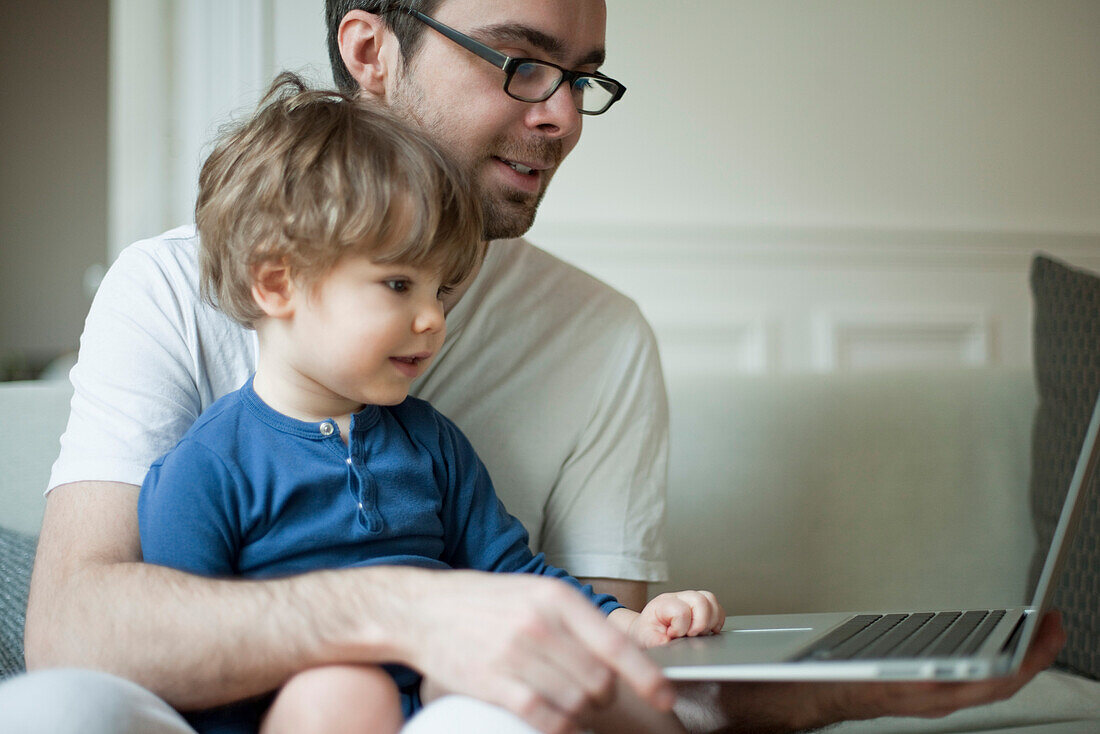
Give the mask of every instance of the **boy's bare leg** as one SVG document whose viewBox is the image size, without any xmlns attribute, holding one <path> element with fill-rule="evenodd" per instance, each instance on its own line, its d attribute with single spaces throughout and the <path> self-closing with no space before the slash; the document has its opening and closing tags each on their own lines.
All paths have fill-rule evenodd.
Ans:
<svg viewBox="0 0 1100 734">
<path fill-rule="evenodd" d="M 264 719 L 260 734 L 396 734 L 405 725 L 399 692 L 392 678 L 381 667 L 364 665 L 332 665 L 307 670 L 293 677 L 280 691 Z"/>
</svg>

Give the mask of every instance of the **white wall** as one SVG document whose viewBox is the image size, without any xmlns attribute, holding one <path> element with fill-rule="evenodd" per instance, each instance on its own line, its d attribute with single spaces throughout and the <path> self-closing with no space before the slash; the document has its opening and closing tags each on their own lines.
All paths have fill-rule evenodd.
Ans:
<svg viewBox="0 0 1100 734">
<path fill-rule="evenodd" d="M 693 223 L 811 227 L 1098 232 L 1100 228 L 1100 3 L 1086 0 L 715 0 L 670 3 L 657 0 L 609 0 L 608 73 L 626 82 L 630 91 L 609 117 L 590 120 L 580 149 L 547 201 L 546 222 L 599 221 L 611 216 L 638 223 Z"/>
<path fill-rule="evenodd" d="M 611 114 L 588 121 L 582 142 L 553 185 L 530 237 L 634 295 L 655 325 L 671 373 L 732 369 L 761 372 L 939 365 L 1027 365 L 1030 359 L 1030 318 L 1027 270 L 1033 250 L 1043 249 L 1096 269 L 1100 263 L 1100 4 L 1092 0 L 821 0 L 718 0 L 670 3 L 650 0 L 609 0 L 608 73 L 626 82 L 629 93 Z"/>
<path fill-rule="evenodd" d="M 656 327 L 669 370 L 732 369 L 752 372 L 857 369 L 881 366 L 1027 364 L 1030 350 L 1027 268 L 1033 250 L 1045 249 L 1080 264 L 1100 269 L 1100 2 L 1090 0 L 738 0 L 610 0 L 606 71 L 629 86 L 625 99 L 608 115 L 587 120 L 584 139 L 552 186 L 530 238 L 591 270 L 637 299 Z M 248 104 L 277 69 L 311 67 L 311 77 L 329 83 L 320 0 L 189 0 L 188 24 L 179 31 L 180 0 L 161 0 L 175 15 L 175 103 L 188 109 L 187 131 L 174 130 L 173 211 L 187 214 L 186 185 L 196 174 L 200 120 L 222 119 L 235 102 Z"/>
</svg>

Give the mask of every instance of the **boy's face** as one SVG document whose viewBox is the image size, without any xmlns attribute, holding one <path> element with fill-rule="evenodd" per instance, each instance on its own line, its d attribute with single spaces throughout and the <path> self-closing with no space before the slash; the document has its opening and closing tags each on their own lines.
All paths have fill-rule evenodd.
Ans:
<svg viewBox="0 0 1100 734">
<path fill-rule="evenodd" d="M 423 41 L 406 70 L 395 77 L 388 93 L 390 106 L 423 126 L 449 154 L 468 168 L 479 187 L 484 205 L 486 240 L 518 236 L 531 226 L 538 204 L 559 164 L 578 142 L 583 122 L 565 84 L 543 103 L 528 103 L 511 98 L 503 91 L 504 72 L 425 26 Z M 603 0 L 448 0 L 440 5 L 434 18 L 512 57 L 527 57 L 551 62 L 568 69 L 596 71 L 604 56 L 606 11 Z M 511 163 L 525 166 L 522 173 Z"/>
<path fill-rule="evenodd" d="M 440 349 L 445 335 L 444 311 L 440 299 L 440 275 L 428 269 L 392 264 L 377 264 L 365 256 L 353 255 L 342 258 L 322 280 L 295 291 L 294 315 L 288 327 L 285 362 L 299 388 L 332 411 L 341 406 L 351 413 L 363 404 L 393 405 L 405 400 L 413 380 L 424 372 Z"/>
</svg>

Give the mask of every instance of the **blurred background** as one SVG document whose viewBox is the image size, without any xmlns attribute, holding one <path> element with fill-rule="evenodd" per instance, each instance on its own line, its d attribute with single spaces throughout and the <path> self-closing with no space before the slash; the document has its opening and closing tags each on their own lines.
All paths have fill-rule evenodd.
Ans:
<svg viewBox="0 0 1100 734">
<path fill-rule="evenodd" d="M 583 139 L 552 185 L 529 239 L 598 275 L 636 299 L 656 329 L 667 371 L 688 374 L 703 372 L 790 373 L 972 366 L 1026 367 L 1030 359 L 1029 263 L 1035 251 L 1045 251 L 1077 265 L 1100 270 L 1100 2 L 1090 0 L 608 0 L 608 72 L 630 90 L 610 114 L 587 119 Z M 0 118 L 0 377 L 32 377 L 76 350 L 85 314 L 101 274 L 126 244 L 190 220 L 198 167 L 219 124 L 250 108 L 276 72 L 290 67 L 328 85 L 321 0 L 43 0 L 5 3 L 0 57 L 5 93 Z"/>
</svg>

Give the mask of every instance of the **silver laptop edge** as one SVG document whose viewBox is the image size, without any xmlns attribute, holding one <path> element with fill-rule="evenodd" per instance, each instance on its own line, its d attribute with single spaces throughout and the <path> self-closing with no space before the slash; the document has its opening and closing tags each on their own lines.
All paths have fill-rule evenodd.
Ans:
<svg viewBox="0 0 1100 734">
<path fill-rule="evenodd" d="M 1014 670 L 1021 664 L 1041 618 L 1050 608 L 1056 588 L 1079 525 L 1085 504 L 1082 497 L 1090 483 L 1100 460 L 1100 451 L 1097 447 L 1100 442 L 1100 396 L 1098 396 L 1077 463 L 1042 570 L 1033 593 L 1032 612 L 1026 620 L 1021 640 L 1013 656 L 1009 669 Z"/>
</svg>

